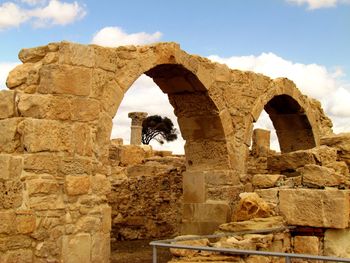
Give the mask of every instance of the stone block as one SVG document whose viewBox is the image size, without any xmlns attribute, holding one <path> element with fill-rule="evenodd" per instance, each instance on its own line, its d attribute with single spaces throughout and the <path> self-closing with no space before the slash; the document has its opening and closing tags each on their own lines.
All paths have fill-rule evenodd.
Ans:
<svg viewBox="0 0 350 263">
<path fill-rule="evenodd" d="M 28 202 L 29 208 L 38 211 L 55 209 L 56 210 L 65 208 L 65 204 L 63 202 L 62 196 L 60 196 L 56 194 L 50 194 L 52 195 L 33 196 L 29 198 Z"/>
<path fill-rule="evenodd" d="M 28 172 L 56 174 L 59 166 L 60 166 L 60 157 L 54 154 L 50 153 L 42 153 L 38 152 L 40 153 L 28 154 L 24 154 L 23 157 L 23 169 Z"/>
<path fill-rule="evenodd" d="M 1 166 L 0 173 L 0 179 L 6 180 L 9 179 L 15 179 L 20 177 L 23 167 L 23 162 L 21 157 L 19 157 L 11 155 L 4 154 L 0 154 L 0 168 Z"/>
<path fill-rule="evenodd" d="M 29 196 L 30 196 L 38 194 L 53 194 L 58 192 L 60 187 L 59 188 L 59 184 L 54 180 L 50 179 L 33 179 L 31 180 L 27 180 L 26 183 L 26 188 L 28 192 Z"/>
<path fill-rule="evenodd" d="M 211 170 L 209 171 L 203 171 L 203 172 L 205 176 L 205 181 L 207 185 L 217 186 L 230 185 L 239 185 L 240 181 L 240 179 L 238 174 L 231 170 Z"/>
<path fill-rule="evenodd" d="M 92 46 L 88 46 L 79 44 L 66 42 L 61 42 L 60 45 L 58 55 L 59 53 L 59 58 L 58 62 L 61 64 L 75 65 L 78 66 L 93 67 L 95 63 L 95 54 L 94 49 Z"/>
<path fill-rule="evenodd" d="M 323 166 L 324 166 L 337 160 L 337 149 L 332 147 L 324 146 L 326 145 L 321 145 L 321 146 L 313 148 L 310 150 L 314 155 L 317 162 L 318 163 Z"/>
<path fill-rule="evenodd" d="M 91 177 L 91 186 L 93 193 L 97 194 L 98 195 L 106 195 L 110 193 L 111 191 L 111 184 L 109 178 L 104 175 L 100 174 L 97 174 Z"/>
<path fill-rule="evenodd" d="M 82 67 L 63 65 L 44 65 L 40 70 L 40 82 L 38 92 L 46 94 L 48 93 L 53 94 L 67 94 L 81 96 L 89 96 L 92 84 L 92 69 Z"/>
<path fill-rule="evenodd" d="M 9 89 L 13 89 L 23 84 L 29 85 L 33 85 L 38 84 L 39 80 L 39 73 L 38 73 L 41 66 L 41 64 L 39 63 L 24 63 L 26 64 L 21 64 L 15 67 L 8 75 L 6 82 L 6 84 Z"/>
<path fill-rule="evenodd" d="M 350 133 L 342 133 L 338 134 L 334 134 L 327 136 L 322 137 L 321 142 L 322 145 L 326 145 L 337 149 L 337 153 L 340 160 L 346 162 L 349 167 L 350 165 Z"/>
<path fill-rule="evenodd" d="M 16 213 L 16 219 L 15 223 L 17 232 L 21 234 L 26 234 L 31 233 L 35 230 L 36 226 L 36 218 L 34 212 L 31 210 L 17 210 Z"/>
<path fill-rule="evenodd" d="M 28 63 L 28 62 L 32 63 L 37 62 L 44 58 L 45 56 L 49 50 L 48 46 L 46 45 L 47 46 L 42 46 L 31 48 L 27 48 L 21 49 L 18 56 L 20 60 L 24 63 Z"/>
<path fill-rule="evenodd" d="M 340 257 L 345 258 L 349 258 L 350 256 L 350 229 L 328 229 L 325 231 L 324 242 L 324 254 L 328 256 Z"/>
<path fill-rule="evenodd" d="M 303 167 L 297 169 L 297 171 L 301 174 L 302 178 L 302 181 L 303 185 L 311 187 L 329 187 L 343 185 L 346 183 L 347 179 L 345 176 L 340 174 L 336 173 L 334 169 L 312 164 L 310 165 L 306 165 Z"/>
<path fill-rule="evenodd" d="M 10 118 L 8 119 L 0 120 L 0 129 L 1 133 L 0 140 L 0 152 L 12 153 L 17 150 L 20 146 L 20 142 L 19 137 L 17 131 L 18 124 L 22 121 L 22 118 Z"/>
<path fill-rule="evenodd" d="M 78 98 L 73 98 L 71 101 L 71 108 L 72 106 L 71 112 L 72 116 L 71 117 L 72 120 L 83 121 L 90 121 L 97 120 L 99 116 L 100 110 L 100 103 L 98 100 L 86 98 L 82 98 L 76 97 Z"/>
<path fill-rule="evenodd" d="M 271 188 L 269 189 L 256 189 L 255 192 L 266 202 L 270 205 L 275 206 L 277 206 L 278 202 L 279 202 L 278 197 L 278 188 Z"/>
<path fill-rule="evenodd" d="M 73 129 L 74 138 L 75 152 L 80 155 L 83 156 L 92 156 L 93 152 L 93 142 L 92 129 L 89 125 L 89 124 L 78 122 L 74 124 Z"/>
<path fill-rule="evenodd" d="M 91 252 L 92 250 L 91 257 L 91 263 L 109 263 L 110 257 L 110 238 L 109 233 L 107 234 L 100 233 L 96 233 L 92 235 L 92 243 Z"/>
<path fill-rule="evenodd" d="M 112 214 L 112 210 L 110 206 L 106 206 L 108 207 L 102 207 L 101 211 L 102 215 L 102 231 L 107 234 L 110 233 L 111 229 L 111 222 Z"/>
<path fill-rule="evenodd" d="M 225 202 L 221 201 L 206 203 L 198 203 L 186 204 L 188 203 L 183 204 L 183 219 L 190 222 L 217 222 L 221 223 L 226 222 L 229 218 L 230 213 L 230 209 L 229 205 Z"/>
<path fill-rule="evenodd" d="M 0 209 L 3 208 L 7 209 L 12 208 L 16 208 L 20 206 L 21 206 L 23 198 L 22 194 L 23 188 L 23 184 L 21 181 L 17 180 L 8 180 L 4 182 L 0 182 Z"/>
<path fill-rule="evenodd" d="M 205 176 L 203 172 L 193 172 L 187 171 L 183 173 L 183 202 L 186 203 L 202 203 L 206 201 L 206 193 Z"/>
<path fill-rule="evenodd" d="M 15 113 L 14 98 L 14 91 L 4 90 L 0 90 L 0 119 L 3 119 L 13 117 Z"/>
<path fill-rule="evenodd" d="M 14 219 L 15 221 L 15 214 L 13 210 L 9 210 L 7 211 L 0 211 L 0 234 L 13 234 L 15 230 Z"/>
<path fill-rule="evenodd" d="M 294 253 L 303 254 L 319 255 L 320 251 L 320 242 L 318 237 L 314 236 L 295 236 L 293 239 L 293 243 Z"/>
<path fill-rule="evenodd" d="M 1 236 L 0 239 L 0 252 L 8 251 L 13 250 L 30 248 L 32 244 L 32 240 L 29 236 L 23 235 L 12 235 L 10 236 Z"/>
<path fill-rule="evenodd" d="M 260 218 L 254 218 L 250 220 L 237 222 L 231 222 L 220 225 L 219 229 L 222 231 L 231 232 L 248 231 L 252 231 L 269 229 L 280 228 L 285 226 L 285 222 L 282 216 L 274 216 L 274 217 Z"/>
<path fill-rule="evenodd" d="M 328 165 L 324 166 L 335 170 L 336 173 L 343 175 L 347 177 L 349 176 L 349 170 L 347 165 L 346 162 L 342 161 L 335 161 L 337 162 L 333 162 L 326 164 Z"/>
<path fill-rule="evenodd" d="M 277 184 L 283 179 L 283 175 L 277 174 L 255 174 L 252 179 L 252 185 L 258 188 L 271 188 L 279 185 Z"/>
<path fill-rule="evenodd" d="M 214 233 L 217 229 L 220 224 L 220 223 L 216 221 L 214 222 L 211 221 L 207 222 L 195 222 L 183 221 L 181 224 L 180 231 L 181 235 L 189 235 L 187 234 L 196 235 L 208 235 Z"/>
<path fill-rule="evenodd" d="M 59 162 L 58 172 L 61 174 L 66 175 L 82 175 L 91 174 L 92 172 L 93 167 L 92 166 L 92 162 L 90 158 L 72 157 L 62 157 Z"/>
<path fill-rule="evenodd" d="M 252 139 L 252 152 L 254 156 L 266 156 L 269 154 L 270 150 L 270 132 L 269 130 L 259 129 L 254 129 Z"/>
<path fill-rule="evenodd" d="M 62 238 L 62 258 L 63 262 L 68 263 L 74 263 L 78 262 L 91 263 L 91 238 L 90 234 L 84 233 L 79 233 L 81 234 L 71 235 L 64 235 Z"/>
<path fill-rule="evenodd" d="M 276 155 L 268 156 L 267 161 L 267 165 L 269 170 L 271 171 L 280 173 L 281 171 L 290 170 L 294 170 L 307 164 L 316 164 L 316 161 L 314 155 L 311 151 L 294 151 L 296 152 L 285 153 L 278 155 Z"/>
<path fill-rule="evenodd" d="M 23 146 L 27 152 L 32 152 L 50 151 L 54 152 L 61 151 L 65 151 L 72 152 L 74 148 L 72 136 L 72 129 L 71 124 L 61 122 L 52 120 L 25 119 L 21 124 L 19 128 L 19 132 L 22 138 Z"/>
<path fill-rule="evenodd" d="M 235 208 L 232 217 L 232 221 L 242 221 L 249 220 L 254 218 L 267 217 L 271 216 L 273 213 L 270 206 L 261 198 L 255 193 L 241 193 L 240 195 L 241 199 Z"/>
<path fill-rule="evenodd" d="M 66 176 L 65 181 L 65 190 L 68 195 L 79 195 L 86 194 L 89 192 L 90 186 L 90 177 L 88 176 Z"/>
<path fill-rule="evenodd" d="M 281 213 L 286 219 L 289 225 L 293 225 L 317 227 L 338 228 L 345 228 L 348 226 L 349 218 L 349 191 L 333 189 L 320 190 L 312 189 L 279 189 L 279 208 Z"/>
<path fill-rule="evenodd" d="M 31 249 L 18 249 L 16 250 L 12 250 L 8 251 L 2 255 L 0 253 L 0 262 L 5 263 L 32 263 L 33 261 L 33 253 Z"/>
</svg>

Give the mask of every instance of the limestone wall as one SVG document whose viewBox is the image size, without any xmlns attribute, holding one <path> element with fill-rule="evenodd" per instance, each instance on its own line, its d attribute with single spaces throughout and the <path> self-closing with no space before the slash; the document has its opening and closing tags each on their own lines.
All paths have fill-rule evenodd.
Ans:
<svg viewBox="0 0 350 263">
<path fill-rule="evenodd" d="M 161 239 L 172 237 L 180 234 L 180 229 L 182 217 L 182 175 L 185 169 L 185 162 L 184 157 L 170 156 L 164 157 L 155 155 L 154 151 L 144 151 L 141 147 L 133 146 L 112 146 L 111 153 L 111 161 L 112 171 L 111 178 L 112 190 L 108 197 L 108 201 L 112 208 L 112 231 L 111 235 L 112 241 L 117 240 L 154 239 Z M 122 155 L 127 155 L 132 156 L 127 162 L 125 159 L 121 162 Z"/>
</svg>

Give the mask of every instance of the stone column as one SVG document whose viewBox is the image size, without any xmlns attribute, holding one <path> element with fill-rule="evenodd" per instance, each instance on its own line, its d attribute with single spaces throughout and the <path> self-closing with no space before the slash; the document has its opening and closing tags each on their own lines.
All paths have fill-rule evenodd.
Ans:
<svg viewBox="0 0 350 263">
<path fill-rule="evenodd" d="M 260 129 L 256 129 L 253 131 L 252 142 L 252 151 L 255 156 L 267 156 L 269 152 L 270 148 L 270 131 L 268 130 Z"/>
<path fill-rule="evenodd" d="M 130 112 L 128 115 L 128 117 L 132 119 L 131 126 L 131 131 L 130 144 L 133 145 L 139 145 L 141 144 L 142 132 L 142 124 L 143 120 L 147 117 L 148 114 L 145 112 Z"/>
</svg>

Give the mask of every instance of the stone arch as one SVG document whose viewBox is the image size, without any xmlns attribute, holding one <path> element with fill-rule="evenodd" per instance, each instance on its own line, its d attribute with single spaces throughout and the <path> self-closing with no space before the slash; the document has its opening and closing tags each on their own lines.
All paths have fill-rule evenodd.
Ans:
<svg viewBox="0 0 350 263">
<path fill-rule="evenodd" d="M 279 141 L 281 152 L 289 152 L 299 150 L 312 148 L 320 144 L 320 133 L 319 126 L 317 122 L 317 117 L 311 106 L 309 99 L 298 90 L 293 82 L 284 78 L 271 80 L 266 92 L 259 96 L 252 110 L 253 121 L 256 121 L 263 109 L 267 112 L 276 130 L 277 136 Z"/>
</svg>

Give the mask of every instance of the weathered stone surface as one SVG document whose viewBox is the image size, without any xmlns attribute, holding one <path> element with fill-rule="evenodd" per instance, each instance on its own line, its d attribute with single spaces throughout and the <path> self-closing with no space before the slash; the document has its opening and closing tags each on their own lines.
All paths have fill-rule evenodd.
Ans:
<svg viewBox="0 0 350 263">
<path fill-rule="evenodd" d="M 282 180 L 283 176 L 284 175 L 276 174 L 257 174 L 253 176 L 252 181 L 253 186 L 257 187 L 258 188 L 268 188 L 272 187 L 277 186 L 280 181 Z"/>
<path fill-rule="evenodd" d="M 138 164 L 142 163 L 142 162 L 146 156 L 146 153 L 142 148 L 135 145 L 130 145 L 114 146 L 112 145 L 109 150 L 109 158 L 110 158 L 116 161 L 119 161 L 121 166 L 125 166 L 134 164 Z"/>
<path fill-rule="evenodd" d="M 67 124 L 57 121 L 50 120 L 46 120 L 26 119 L 21 124 L 19 128 L 19 132 L 22 136 L 23 146 L 27 152 L 32 152 L 50 151 L 54 152 L 61 151 L 67 151 L 72 152 L 74 149 L 71 133 L 72 129 L 71 125 Z"/>
<path fill-rule="evenodd" d="M 0 120 L 0 129 L 1 133 L 0 140 L 0 152 L 12 153 L 17 150 L 20 146 L 20 142 L 19 137 L 17 132 L 17 128 L 18 124 L 23 120 L 20 118 L 10 118 L 8 119 Z"/>
<path fill-rule="evenodd" d="M 327 136 L 323 137 L 321 140 L 321 144 L 336 148 L 337 150 L 338 155 L 340 159 L 341 160 L 346 162 L 349 167 L 350 165 L 350 133 L 341 133 L 339 134 L 334 134 Z"/>
<path fill-rule="evenodd" d="M 220 225 L 219 229 L 223 231 L 231 232 L 248 231 L 252 231 L 264 229 L 280 228 L 285 226 L 286 225 L 284 220 L 283 217 L 279 216 L 272 216 L 274 217 L 260 218 L 254 218 L 250 220 L 237 222 L 232 222 Z"/>
<path fill-rule="evenodd" d="M 49 50 L 48 46 L 38 46 L 40 47 L 31 48 L 27 48 L 20 50 L 18 57 L 24 63 L 30 62 L 32 63 L 40 61 L 41 59 L 45 57 L 45 56 Z"/>
<path fill-rule="evenodd" d="M 63 262 L 68 263 L 84 262 L 89 263 L 91 262 L 91 238 L 90 234 L 84 233 L 80 233 L 82 234 L 72 235 L 64 235 L 62 239 L 62 256 Z"/>
<path fill-rule="evenodd" d="M 205 246 L 209 245 L 209 240 L 205 238 L 206 239 L 187 240 L 182 241 L 178 241 L 174 242 L 174 244 L 178 244 L 192 246 Z M 201 251 L 195 250 L 189 250 L 172 248 L 171 247 L 170 252 L 175 256 L 182 257 L 193 256 L 199 253 Z M 194 238 L 198 236 L 184 235 L 186 236 L 179 236 L 175 238 L 178 239 L 180 239 L 178 240 L 185 239 Z"/>
<path fill-rule="evenodd" d="M 232 221 L 243 221 L 261 217 L 267 217 L 272 216 L 273 212 L 268 204 L 255 193 L 243 193 L 241 194 L 240 195 L 241 199 L 235 209 L 232 216 Z"/>
<path fill-rule="evenodd" d="M 219 223 L 226 222 L 230 213 L 230 209 L 229 205 L 225 202 L 213 201 L 214 202 L 201 203 L 183 204 L 183 219 L 185 220 L 192 221 L 219 222 Z"/>
<path fill-rule="evenodd" d="M 0 154 L 0 168 L 1 166 L 0 175 L 0 179 L 4 180 L 9 179 L 14 179 L 19 178 L 23 168 L 23 162 L 21 157 L 13 156 L 15 155 L 4 154 Z"/>
<path fill-rule="evenodd" d="M 268 155 L 270 152 L 270 130 L 256 129 L 253 131 L 252 142 L 252 154 L 255 156 L 268 156 Z"/>
<path fill-rule="evenodd" d="M 4 263 L 32 263 L 33 261 L 33 254 L 31 249 L 18 249 L 16 250 L 12 250 L 8 251 L 2 255 L 0 253 L 0 261 Z"/>
<path fill-rule="evenodd" d="M 350 256 L 350 230 L 348 229 L 328 229 L 325 231 L 324 242 L 324 253 L 325 255 L 338 257 L 349 258 Z"/>
<path fill-rule="evenodd" d="M 57 182 L 51 178 L 52 179 L 39 179 L 27 180 L 26 185 L 26 186 L 29 196 L 37 194 L 50 194 L 57 193 L 59 190 L 59 186 Z"/>
<path fill-rule="evenodd" d="M 298 189 L 279 189 L 279 208 L 282 214 L 286 219 L 288 224 L 293 225 L 318 227 L 339 228 L 344 228 L 348 227 L 349 215 L 349 195 L 348 191 L 342 190 L 320 190 Z"/>
<path fill-rule="evenodd" d="M 293 239 L 293 243 L 294 253 L 303 254 L 319 255 L 320 251 L 320 242 L 318 237 L 314 236 L 295 236 Z"/>
<path fill-rule="evenodd" d="M 92 70 L 84 67 L 77 67 L 65 65 L 46 65 L 41 68 L 40 73 L 40 82 L 38 90 L 41 93 L 48 94 L 46 93 L 59 94 L 68 94 L 80 96 L 88 96 L 90 93 L 92 82 Z"/>
<path fill-rule="evenodd" d="M 16 208 L 20 206 L 21 206 L 23 198 L 22 189 L 23 191 L 23 183 L 18 180 L 9 180 L 2 182 L 0 180 L 0 209 L 3 208 L 7 209 L 12 208 Z"/>
<path fill-rule="evenodd" d="M 15 225 L 13 223 L 15 219 L 15 214 L 13 210 L 8 210 L 10 211 L 0 211 L 0 234 L 8 234 L 13 233 L 15 229 Z"/>
<path fill-rule="evenodd" d="M 30 210 L 17 210 L 16 213 L 16 224 L 15 222 L 17 232 L 21 234 L 26 234 L 31 233 L 35 230 L 36 226 L 36 218 L 34 212 Z"/>
<path fill-rule="evenodd" d="M 38 63 L 26 63 L 17 66 L 10 72 L 6 81 L 6 84 L 9 89 L 13 89 L 23 84 L 29 85 L 38 84 L 39 80 L 39 70 L 42 64 Z"/>
<path fill-rule="evenodd" d="M 97 174 L 91 177 L 91 186 L 93 193 L 97 194 L 98 195 L 106 195 L 110 193 L 111 191 L 111 184 L 109 178 L 104 175 L 100 174 Z"/>
<path fill-rule="evenodd" d="M 14 102 L 15 101 L 14 96 L 14 91 L 2 90 L 0 90 L 0 119 L 3 119 L 13 117 L 15 113 L 15 109 Z"/>
<path fill-rule="evenodd" d="M 294 170 L 307 164 L 316 164 L 315 157 L 314 159 L 314 154 L 310 151 L 294 151 L 296 152 L 284 153 L 284 154 L 268 156 L 267 161 L 268 169 L 272 171 L 280 172 L 286 170 Z"/>
<path fill-rule="evenodd" d="M 90 188 L 90 177 L 88 176 L 66 176 L 65 185 L 65 190 L 68 195 L 76 195 L 87 194 Z"/>
<path fill-rule="evenodd" d="M 91 263 L 109 263 L 110 261 L 110 239 L 109 234 L 103 234 L 97 233 L 92 235 L 92 241 L 91 239 L 92 244 L 91 251 Z"/>
<path fill-rule="evenodd" d="M 317 165 L 310 164 L 312 165 L 306 165 L 302 168 L 298 168 L 297 170 L 302 176 L 302 181 L 303 185 L 313 187 L 325 187 L 338 186 L 346 184 L 348 180 L 344 175 L 336 173 L 334 169 L 329 168 Z"/>
</svg>

